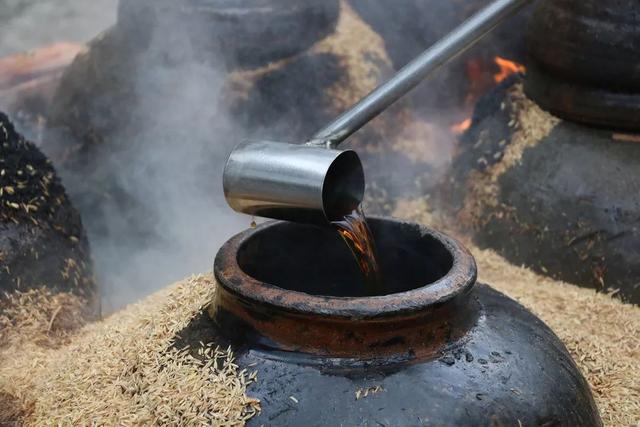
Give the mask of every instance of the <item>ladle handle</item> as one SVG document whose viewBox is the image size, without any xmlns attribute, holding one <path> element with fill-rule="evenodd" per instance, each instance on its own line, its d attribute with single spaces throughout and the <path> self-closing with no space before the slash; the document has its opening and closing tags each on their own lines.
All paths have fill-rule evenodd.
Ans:
<svg viewBox="0 0 640 427">
<path fill-rule="evenodd" d="M 516 12 L 532 0 L 497 0 L 474 15 L 458 27 L 404 67 L 393 77 L 388 81 L 375 89 L 351 108 L 315 134 L 306 144 L 310 145 L 316 145 L 334 148 L 359 129 L 412 89 L 429 75 L 474 44 L 506 18 Z"/>
</svg>

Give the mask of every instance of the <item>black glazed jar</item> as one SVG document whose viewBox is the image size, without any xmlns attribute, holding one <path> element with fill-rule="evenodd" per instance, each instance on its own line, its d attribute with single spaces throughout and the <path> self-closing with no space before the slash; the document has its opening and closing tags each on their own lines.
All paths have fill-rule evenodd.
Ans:
<svg viewBox="0 0 640 427">
<path fill-rule="evenodd" d="M 526 93 L 543 108 L 564 119 L 602 127 L 640 131 L 640 16 L 637 0 L 600 1 L 596 0 L 546 0 L 538 2 L 530 22 L 527 34 L 529 55 L 528 74 L 525 83 Z"/>
<path fill-rule="evenodd" d="M 483 284 L 476 284 L 476 261 L 460 243 L 436 231 L 418 225 L 389 219 L 374 219 L 369 222 L 377 243 L 388 294 L 363 298 L 362 281 L 347 248 L 332 229 L 274 221 L 235 236 L 222 247 L 215 260 L 214 271 L 219 287 L 209 311 L 217 336 L 233 345 L 240 367 L 258 371 L 258 381 L 247 392 L 261 400 L 262 411 L 248 425 L 397 425 L 464 426 L 511 425 L 598 426 L 603 425 L 587 384 L 561 342 L 546 325 L 519 304 Z"/>
<path fill-rule="evenodd" d="M 99 292 L 94 278 L 89 243 L 79 214 L 73 206 L 57 173 L 50 161 L 37 146 L 19 134 L 7 116 L 0 110 L 0 145 L 2 151 L 0 161 L 0 300 L 16 292 L 26 292 L 30 290 L 49 291 L 53 293 L 72 293 L 85 299 L 87 303 L 87 314 L 99 314 Z M 3 309 L 0 303 L 0 316 Z"/>
<path fill-rule="evenodd" d="M 558 118 L 547 111 L 526 94 L 528 75 L 512 77 L 481 99 L 476 106 L 471 127 L 461 138 L 449 175 L 441 183 L 438 195 L 458 226 L 473 235 L 475 244 L 483 248 L 491 248 L 516 265 L 524 265 L 543 275 L 603 292 L 611 293 L 626 303 L 640 304 L 640 229 L 637 222 L 640 217 L 640 200 L 637 196 L 637 189 L 640 184 L 640 148 L 637 135 L 613 129 L 600 129 Z"/>
</svg>

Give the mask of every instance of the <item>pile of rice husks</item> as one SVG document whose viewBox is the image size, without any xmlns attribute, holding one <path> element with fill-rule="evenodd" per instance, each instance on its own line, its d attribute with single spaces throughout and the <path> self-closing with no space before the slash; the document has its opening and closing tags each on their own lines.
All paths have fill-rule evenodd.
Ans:
<svg viewBox="0 0 640 427">
<path fill-rule="evenodd" d="M 177 335 L 211 300 L 216 288 L 210 275 L 189 278 L 166 289 L 99 322 L 87 324 L 80 328 L 68 321 L 82 301 L 69 294 L 55 296 L 39 290 L 4 298 L 0 316 L 0 361 L 0 425 L 14 421 L 27 425 L 144 425 L 159 424 L 182 425 L 239 425 L 259 410 L 259 402 L 245 395 L 246 385 L 255 379 L 249 372 L 240 371 L 234 363 L 231 349 L 217 349 L 213 343 L 200 343 L 197 349 L 179 349 L 172 346 Z"/>
<path fill-rule="evenodd" d="M 246 395 L 247 386 L 256 379 L 252 372 L 242 371 L 234 364 L 231 349 L 216 349 L 215 343 L 199 343 L 197 349 L 178 349 L 173 346 L 177 334 L 195 318 L 211 300 L 215 291 L 215 282 L 209 274 L 186 279 L 100 322 L 81 325 L 70 321 L 81 305 L 78 297 L 37 291 L 5 298 L 0 309 L 0 360 L 0 422 L 17 419 L 27 425 L 60 424 L 134 425 L 163 423 L 181 425 L 200 423 L 219 425 L 241 425 L 258 411 L 260 403 Z M 606 426 L 624 426 L 637 425 L 640 415 L 640 307 L 626 305 L 606 295 L 554 281 L 509 264 L 493 252 L 474 249 L 481 279 L 519 301 L 547 322 L 565 343 L 591 385 Z M 416 220 L 432 220 L 418 201 L 398 205 L 397 215 Z M 199 352 L 212 357 L 192 357 Z"/>
</svg>

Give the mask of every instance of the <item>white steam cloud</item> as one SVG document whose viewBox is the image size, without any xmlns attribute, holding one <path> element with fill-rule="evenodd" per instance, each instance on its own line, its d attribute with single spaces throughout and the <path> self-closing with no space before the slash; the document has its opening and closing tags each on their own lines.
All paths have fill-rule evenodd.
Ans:
<svg viewBox="0 0 640 427">
<path fill-rule="evenodd" d="M 205 62 L 192 45 L 195 23 L 175 18 L 176 22 L 157 27 L 172 29 L 152 34 L 148 49 L 130 65 L 134 83 L 132 108 L 135 126 L 124 126 L 109 137 L 122 142 L 117 151 L 100 150 L 100 163 L 116 174 L 107 178 L 115 182 L 134 203 L 125 209 L 115 201 L 101 202 L 102 214 L 108 218 L 106 233 L 96 233 L 89 227 L 89 236 L 97 277 L 101 285 L 105 311 L 109 312 L 189 274 L 210 271 L 216 251 L 227 238 L 248 226 L 250 218 L 232 212 L 223 199 L 222 184 L 222 169 L 228 153 L 241 137 L 257 129 L 240 129 L 218 103 L 227 72 L 220 61 L 210 58 Z M 26 50 L 57 41 L 87 41 L 116 22 L 117 0 L 0 0 L 0 56 Z M 433 126 L 433 137 L 438 142 L 428 154 L 445 163 L 453 144 L 444 116 L 464 112 L 457 104 L 448 112 L 439 110 L 444 102 L 452 98 L 451 91 L 457 78 L 468 78 L 457 70 L 447 77 L 448 67 L 434 80 L 424 85 L 410 100 L 417 106 L 429 104 L 417 114 L 424 114 Z M 369 166 L 389 171 L 388 176 L 383 174 L 384 189 L 394 194 L 394 187 L 420 186 L 409 181 L 416 179 L 404 160 L 396 166 L 394 158 L 384 157 L 384 164 Z M 405 1 L 395 11 L 404 13 L 408 22 L 416 21 L 416 35 L 440 14 L 433 12 L 434 0 L 419 4 L 425 14 L 411 13 L 410 6 L 418 3 Z M 461 17 L 455 16 L 447 26 L 438 21 L 437 34 L 428 34 L 406 47 L 402 38 L 394 47 L 404 46 L 404 54 L 409 58 L 454 26 Z M 131 221 L 142 221 L 149 232 L 145 238 L 122 241 L 115 237 L 129 226 Z M 73 201 L 74 190 L 85 185 L 82 178 L 56 164 Z M 361 8 L 369 8 L 371 19 L 376 20 L 376 5 L 353 0 Z M 383 27 L 387 21 L 387 4 L 377 1 Z M 81 212 L 86 226 L 92 212 Z M 398 37 L 405 37 L 406 31 L 398 30 Z M 265 131 L 262 136 L 266 138 L 274 136 Z M 437 102 L 432 98 L 439 94 Z"/>
<path fill-rule="evenodd" d="M 117 307 L 192 273 L 210 271 L 216 251 L 225 240 L 248 225 L 250 219 L 232 212 L 223 199 L 222 171 L 228 152 L 235 143 L 231 123 L 217 103 L 223 83 L 224 71 L 199 61 L 187 35 L 180 33 L 179 27 L 171 34 L 157 32 L 153 35 L 149 48 L 140 60 L 135 78 L 135 115 L 138 120 L 134 134 L 120 134 L 116 138 L 133 138 L 126 152 L 115 153 L 105 161 L 115 162 L 110 169 L 120 171 L 116 181 L 135 200 L 141 202 L 143 208 L 132 212 L 139 220 L 142 215 L 152 226 L 151 237 L 130 247 L 110 238 L 91 242 L 103 291 L 106 309 Z M 119 221 L 126 221 L 118 206 L 107 206 L 111 209 L 109 226 L 117 233 L 121 228 Z M 161 66 L 157 59 L 169 50 L 177 56 L 169 59 L 171 65 Z"/>
</svg>

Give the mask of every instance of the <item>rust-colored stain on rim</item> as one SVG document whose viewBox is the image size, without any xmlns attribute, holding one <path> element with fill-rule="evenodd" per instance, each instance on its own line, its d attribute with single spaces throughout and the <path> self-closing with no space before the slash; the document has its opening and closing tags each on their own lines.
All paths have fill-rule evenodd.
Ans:
<svg viewBox="0 0 640 427">
<path fill-rule="evenodd" d="M 260 281 L 246 274 L 238 264 L 237 255 L 239 250 L 251 236 L 267 228 L 275 226 L 280 222 L 269 222 L 238 234 L 223 245 L 215 259 L 214 272 L 219 284 L 228 291 L 254 303 L 284 311 L 303 314 L 312 314 L 335 318 L 362 319 L 371 319 L 395 315 L 417 313 L 431 307 L 437 306 L 469 292 L 475 284 L 477 273 L 475 261 L 466 248 L 456 240 L 429 228 L 385 218 L 386 221 L 415 226 L 421 236 L 429 236 L 441 243 L 452 256 L 453 264 L 448 273 L 438 280 L 405 292 L 373 297 L 347 297 L 317 296 L 281 288 L 276 285 Z"/>
</svg>

